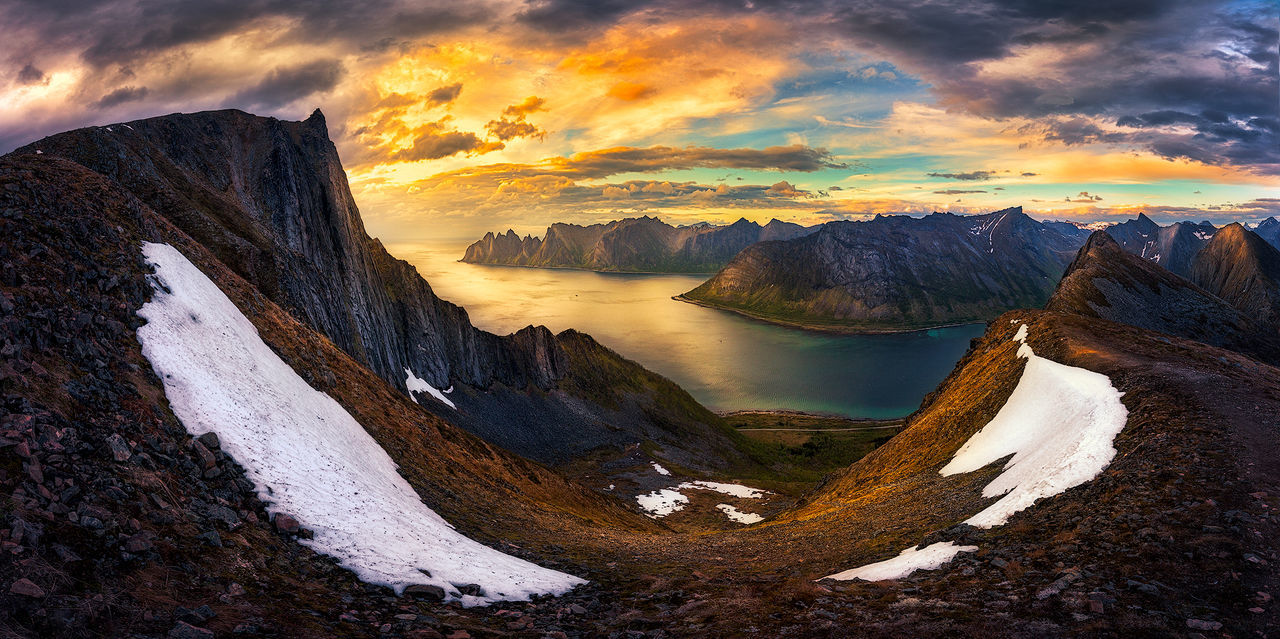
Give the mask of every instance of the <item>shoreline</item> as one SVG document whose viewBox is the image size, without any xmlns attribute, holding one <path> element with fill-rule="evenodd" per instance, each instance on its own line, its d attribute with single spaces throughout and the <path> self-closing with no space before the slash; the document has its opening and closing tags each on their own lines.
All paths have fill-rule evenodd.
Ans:
<svg viewBox="0 0 1280 639">
<path fill-rule="evenodd" d="M 767 324 L 830 335 L 888 335 L 913 333 L 939 329 L 952 328 L 975 325 L 987 325 L 988 321 L 978 320 L 908 328 L 879 328 L 805 323 L 801 321 L 777 319 L 752 313 L 745 310 L 686 297 L 684 294 L 674 295 L 671 299 L 706 308 L 733 313 L 746 318 Z"/>
</svg>

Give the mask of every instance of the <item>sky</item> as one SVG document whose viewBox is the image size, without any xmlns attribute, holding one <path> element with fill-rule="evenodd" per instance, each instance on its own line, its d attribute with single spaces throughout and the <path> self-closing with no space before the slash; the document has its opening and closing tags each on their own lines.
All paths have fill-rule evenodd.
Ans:
<svg viewBox="0 0 1280 639">
<path fill-rule="evenodd" d="M 231 108 L 293 120 L 322 109 L 370 233 L 391 242 L 475 238 L 492 229 L 539 235 L 551 222 L 591 223 L 652 214 L 674 224 L 780 219 L 808 224 L 887 213 L 984 212 L 1015 205 L 1044 220 L 1117 221 L 1144 212 L 1161 223 L 1189 219 L 1228 223 L 1280 215 L 1280 73 L 1277 69 L 1280 10 L 1272 0 L 987 0 L 983 1 L 557 0 L 444 2 L 252 0 L 0 0 L 0 153 L 59 131 L 179 112 Z"/>
</svg>

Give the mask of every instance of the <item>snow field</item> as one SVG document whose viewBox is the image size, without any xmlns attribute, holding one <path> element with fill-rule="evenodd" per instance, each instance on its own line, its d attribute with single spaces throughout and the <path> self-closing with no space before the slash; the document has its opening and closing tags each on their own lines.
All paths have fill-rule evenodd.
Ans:
<svg viewBox="0 0 1280 639">
<path fill-rule="evenodd" d="M 151 278 L 155 293 L 137 313 L 148 322 L 136 331 L 144 354 L 162 381 L 173 412 L 192 435 L 217 432 L 223 448 L 242 465 L 271 514 L 289 513 L 315 536 L 298 542 L 333 558 L 366 582 L 389 586 L 399 592 L 413 583 L 442 586 L 450 599 L 460 599 L 467 605 L 503 600 L 524 600 L 535 594 L 561 594 L 585 581 L 502 553 L 463 536 L 424 503 L 397 471 L 397 465 L 353 417 L 329 396 L 313 389 L 263 342 L 252 324 L 213 282 L 175 248 L 166 244 L 144 243 L 143 254 L 156 271 Z M 482 597 L 462 596 L 456 585 L 480 584 Z"/>
</svg>

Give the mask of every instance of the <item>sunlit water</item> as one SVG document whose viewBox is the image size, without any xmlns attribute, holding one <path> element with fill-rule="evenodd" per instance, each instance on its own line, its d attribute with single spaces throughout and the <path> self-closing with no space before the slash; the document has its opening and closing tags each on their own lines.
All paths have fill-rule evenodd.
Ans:
<svg viewBox="0 0 1280 639">
<path fill-rule="evenodd" d="M 588 333 L 608 347 L 674 380 L 712 410 L 781 409 L 838 414 L 852 417 L 887 418 L 903 416 L 916 409 L 924 395 L 936 387 L 966 350 L 970 339 L 983 334 L 983 326 L 973 325 L 893 335 L 834 336 L 780 327 L 670 299 L 699 285 L 706 276 L 608 274 L 574 270 L 472 265 L 458 262 L 466 244 L 388 244 L 389 252 L 412 263 L 442 298 L 466 307 L 473 325 L 503 335 L 528 325 L 542 324 L 557 332 L 570 327 Z"/>
</svg>

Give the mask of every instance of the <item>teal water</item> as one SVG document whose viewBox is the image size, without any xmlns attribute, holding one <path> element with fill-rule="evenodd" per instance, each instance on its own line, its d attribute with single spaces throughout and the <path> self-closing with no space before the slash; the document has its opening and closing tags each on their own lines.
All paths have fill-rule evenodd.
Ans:
<svg viewBox="0 0 1280 639">
<path fill-rule="evenodd" d="M 901 334 L 836 336 L 774 326 L 733 314 L 673 300 L 672 296 L 688 291 L 705 280 L 705 276 L 608 274 L 574 270 L 471 265 L 458 262 L 466 244 L 388 244 L 388 251 L 414 265 L 441 297 L 466 308 L 474 325 L 504 335 L 530 324 L 544 324 L 556 333 L 569 327 L 588 333 L 608 347 L 677 382 L 703 404 L 714 410 L 783 409 L 836 414 L 864 418 L 892 418 L 906 415 L 918 407 L 922 398 L 942 381 L 968 348 L 969 340 L 984 333 L 984 326 L 972 325 Z"/>
</svg>

